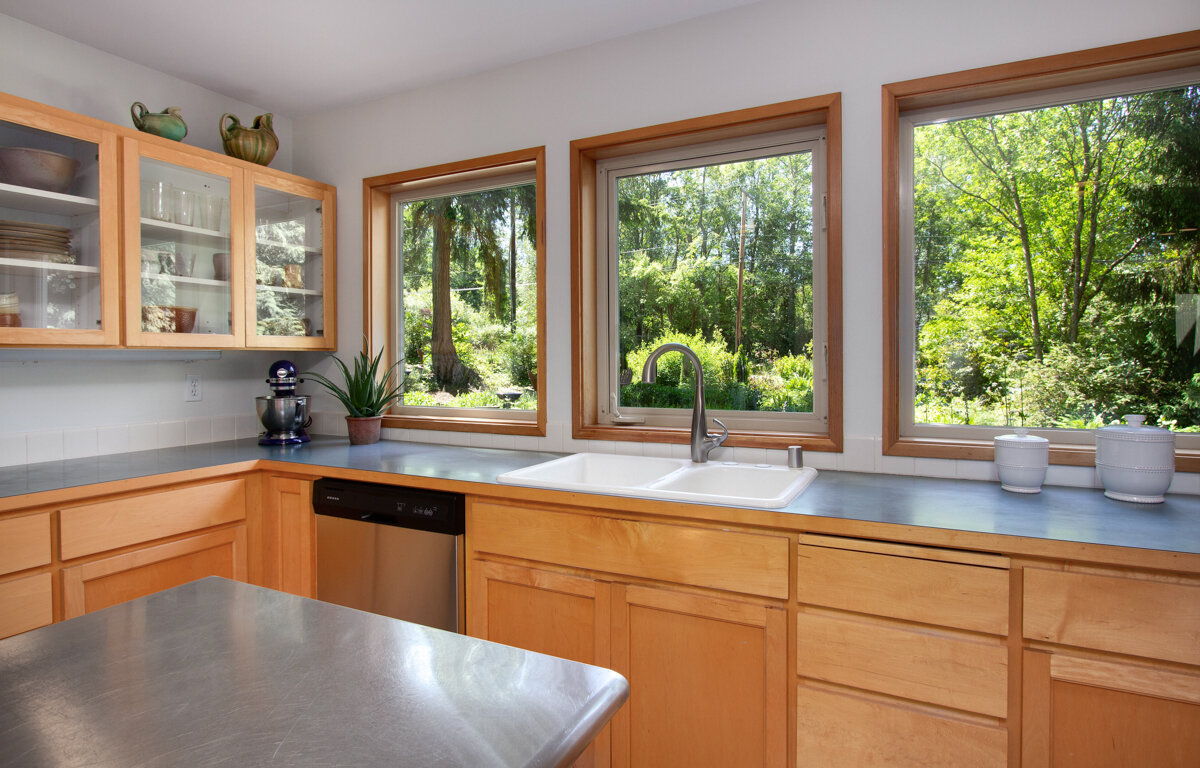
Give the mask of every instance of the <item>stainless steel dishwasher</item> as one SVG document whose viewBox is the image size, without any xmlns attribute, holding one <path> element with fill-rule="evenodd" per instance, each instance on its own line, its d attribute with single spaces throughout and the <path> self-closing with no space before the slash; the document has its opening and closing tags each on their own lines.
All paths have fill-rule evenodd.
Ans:
<svg viewBox="0 0 1200 768">
<path fill-rule="evenodd" d="M 461 567 L 462 535 L 465 529 L 465 501 L 461 494 L 351 481 L 320 479 L 314 483 L 313 504 L 317 522 L 317 596 L 320 600 L 455 632 L 461 631 Z"/>
</svg>

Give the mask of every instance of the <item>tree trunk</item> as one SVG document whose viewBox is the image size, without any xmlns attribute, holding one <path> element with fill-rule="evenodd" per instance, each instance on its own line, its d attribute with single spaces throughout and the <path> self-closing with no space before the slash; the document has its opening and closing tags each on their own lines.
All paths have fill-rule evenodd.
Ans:
<svg viewBox="0 0 1200 768">
<path fill-rule="evenodd" d="M 509 250 L 509 317 L 510 327 L 515 329 L 517 305 L 517 257 L 516 234 L 516 199 L 514 194 L 509 201 L 510 227 Z"/>
<path fill-rule="evenodd" d="M 740 352 L 741 346 L 743 302 L 743 292 L 745 257 L 746 194 L 743 189 L 742 193 L 739 244 L 738 278 L 737 287 L 737 303 L 735 321 L 735 341 L 734 348 L 735 352 Z"/>
<path fill-rule="evenodd" d="M 434 232 L 432 289 L 433 295 L 431 338 L 431 363 L 434 376 L 439 385 L 445 387 L 452 386 L 459 366 L 459 360 L 452 336 L 450 275 L 451 249 L 451 223 L 449 219 L 450 202 L 448 198 L 442 198 L 434 202 L 433 219 Z"/>
<path fill-rule="evenodd" d="M 708 250 L 708 233 L 704 217 L 707 200 L 707 192 L 706 188 L 707 180 L 707 165 L 702 170 L 702 180 L 699 215 L 699 226 L 702 236 L 701 250 L 700 254 L 702 258 L 706 258 Z"/>
</svg>

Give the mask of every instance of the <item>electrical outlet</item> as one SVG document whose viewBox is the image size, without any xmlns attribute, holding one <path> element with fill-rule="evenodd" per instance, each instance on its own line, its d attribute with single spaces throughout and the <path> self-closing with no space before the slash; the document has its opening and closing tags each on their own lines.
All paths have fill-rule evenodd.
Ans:
<svg viewBox="0 0 1200 768">
<path fill-rule="evenodd" d="M 185 374 L 185 401 L 189 402 L 202 401 L 202 377 L 198 374 Z"/>
</svg>

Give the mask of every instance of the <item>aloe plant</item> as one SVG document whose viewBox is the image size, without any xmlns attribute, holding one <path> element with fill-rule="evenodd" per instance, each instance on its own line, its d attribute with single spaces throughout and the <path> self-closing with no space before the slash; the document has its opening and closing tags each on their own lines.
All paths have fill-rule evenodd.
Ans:
<svg viewBox="0 0 1200 768">
<path fill-rule="evenodd" d="M 383 353 L 382 348 L 374 358 L 368 358 L 366 345 L 354 360 L 353 371 L 335 355 L 333 359 L 341 373 L 344 384 L 339 385 L 320 374 L 310 371 L 301 374 L 315 380 L 341 402 L 352 417 L 368 417 L 381 415 L 390 405 L 401 397 L 401 385 L 389 387 L 392 373 L 400 365 L 399 360 L 380 375 L 378 373 Z"/>
</svg>

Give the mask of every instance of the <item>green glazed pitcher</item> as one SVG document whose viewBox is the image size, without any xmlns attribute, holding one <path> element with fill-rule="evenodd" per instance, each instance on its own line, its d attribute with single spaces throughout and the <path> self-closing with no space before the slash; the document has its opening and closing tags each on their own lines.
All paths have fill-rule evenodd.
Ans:
<svg viewBox="0 0 1200 768">
<path fill-rule="evenodd" d="M 272 126 L 273 114 L 269 113 L 255 117 L 251 127 L 242 126 L 236 116 L 226 112 L 221 118 L 219 126 L 225 153 L 230 156 L 265 166 L 270 164 L 278 149 L 279 143 Z"/>
<path fill-rule="evenodd" d="M 159 113 L 151 113 L 142 102 L 134 102 L 131 107 L 131 114 L 133 123 L 137 130 L 180 142 L 187 134 L 188 130 L 179 107 L 169 107 Z"/>
</svg>

